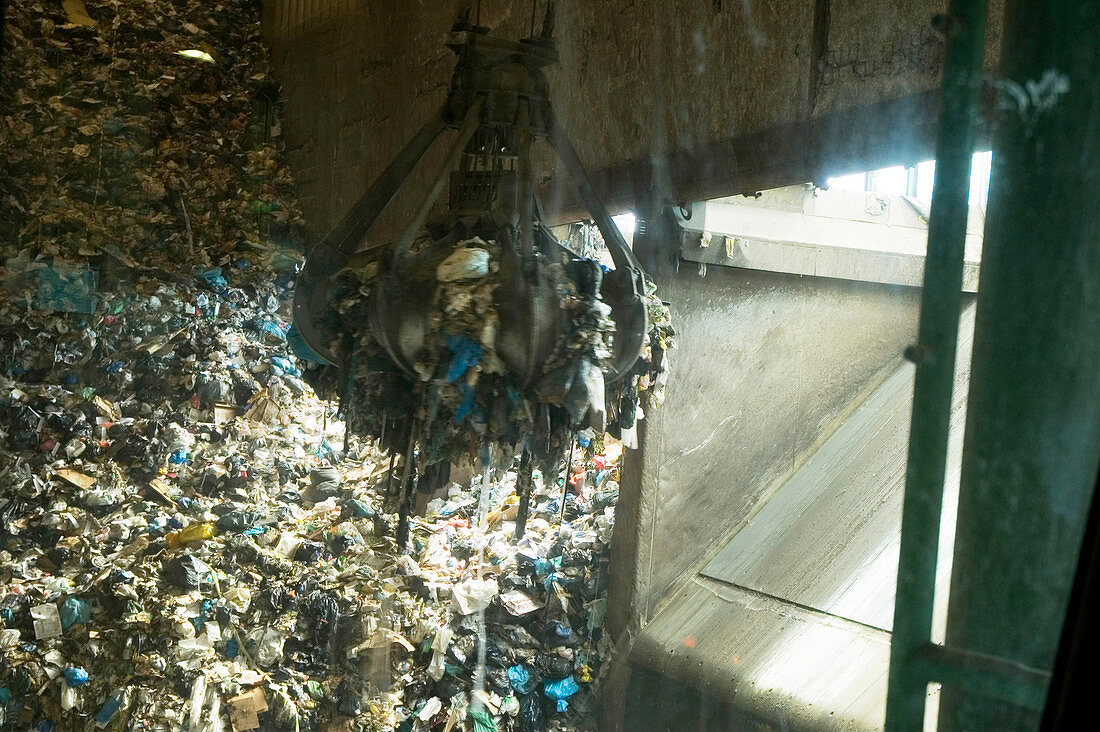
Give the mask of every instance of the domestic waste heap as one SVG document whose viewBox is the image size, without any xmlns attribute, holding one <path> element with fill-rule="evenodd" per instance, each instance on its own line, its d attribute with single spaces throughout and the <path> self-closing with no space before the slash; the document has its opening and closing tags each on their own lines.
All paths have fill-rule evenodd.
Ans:
<svg viewBox="0 0 1100 732">
<path fill-rule="evenodd" d="M 244 1 L 148 3 L 68 1 L 7 3 L 0 103 L 15 112 L 0 120 L 0 702 L 0 729 L 23 730 L 559 730 L 591 728 L 597 682 L 610 650 L 601 632 L 617 477 L 615 443 L 588 431 L 566 471 L 533 472 L 531 517 L 523 540 L 515 540 L 517 472 L 507 454 L 470 484 L 455 485 L 413 523 L 400 552 L 394 539 L 397 517 L 389 467 L 372 444 L 346 433 L 332 403 L 319 400 L 304 377 L 315 373 L 288 348 L 291 294 L 301 257 L 301 221 L 278 133 L 277 98 L 260 41 L 256 3 Z"/>
<path fill-rule="evenodd" d="M 232 270 L 224 287 L 197 277 L 188 285 L 141 276 L 112 292 L 100 292 L 95 312 L 85 315 L 29 309 L 24 291 L 0 306 L 7 355 L 0 386 L 0 647 L 0 707 L 6 729 L 292 730 L 583 729 L 592 724 L 593 691 L 608 649 L 601 645 L 610 535 L 616 498 L 615 447 L 592 439 L 567 476 L 535 476 L 533 516 L 523 541 L 514 541 L 515 473 L 507 464 L 469 486 L 456 485 L 413 523 L 411 552 L 397 551 L 393 503 L 379 490 L 389 483 L 379 454 L 353 440 L 345 451 L 343 426 L 298 378 L 298 364 L 284 341 L 288 291 L 250 271 Z M 477 611 L 484 611 L 485 642 L 477 642 Z"/>
<path fill-rule="evenodd" d="M 38 256 L 109 258 L 133 267 L 159 266 L 170 272 L 215 264 L 224 257 L 250 256 L 253 265 L 293 266 L 303 227 L 291 175 L 281 154 L 277 86 L 271 78 L 268 54 L 260 38 L 257 4 L 246 0 L 147 2 L 101 0 L 23 1 L 4 3 L 5 15 L 0 96 L 0 242 Z"/>
</svg>

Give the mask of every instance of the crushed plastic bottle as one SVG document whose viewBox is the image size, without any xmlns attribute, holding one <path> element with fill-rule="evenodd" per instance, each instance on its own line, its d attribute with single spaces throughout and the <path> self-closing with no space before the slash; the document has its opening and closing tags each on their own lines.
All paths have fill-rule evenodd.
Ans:
<svg viewBox="0 0 1100 732">
<path fill-rule="evenodd" d="M 106 727 L 125 704 L 127 699 L 126 691 L 123 689 L 117 689 L 98 710 L 95 716 L 95 720 L 98 727 Z"/>
</svg>

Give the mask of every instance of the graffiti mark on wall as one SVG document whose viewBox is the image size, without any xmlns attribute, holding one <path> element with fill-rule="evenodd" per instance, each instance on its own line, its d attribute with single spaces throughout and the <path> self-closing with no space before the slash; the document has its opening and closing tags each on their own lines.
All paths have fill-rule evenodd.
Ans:
<svg viewBox="0 0 1100 732">
<path fill-rule="evenodd" d="M 942 67 L 944 46 L 943 39 L 931 28 L 924 27 L 875 47 L 865 43 L 856 43 L 839 46 L 830 45 L 820 62 L 819 89 L 838 83 L 846 72 L 860 80 L 914 73 L 935 73 Z"/>
</svg>

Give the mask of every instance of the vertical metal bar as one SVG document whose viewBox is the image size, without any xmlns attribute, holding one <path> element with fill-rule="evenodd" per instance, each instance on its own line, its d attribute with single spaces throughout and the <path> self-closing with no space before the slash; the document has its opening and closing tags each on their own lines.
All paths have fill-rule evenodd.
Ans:
<svg viewBox="0 0 1100 732">
<path fill-rule="evenodd" d="M 922 729 L 927 681 L 912 671 L 913 654 L 930 640 L 938 546 L 960 310 L 970 170 L 980 89 L 987 9 L 986 0 L 951 0 L 947 15 L 939 18 L 947 39 L 936 147 L 936 170 L 925 263 L 918 342 L 911 350 L 916 368 L 891 651 L 886 718 L 886 731 Z"/>
<path fill-rule="evenodd" d="M 533 241 L 534 213 L 534 193 L 535 179 L 531 156 L 532 132 L 529 117 L 529 104 L 522 104 L 518 114 L 516 134 L 516 149 L 517 157 L 516 176 L 518 180 L 518 205 L 520 240 L 520 248 L 524 263 L 528 265 L 533 261 L 534 247 Z"/>
<path fill-rule="evenodd" d="M 451 171 L 457 166 L 470 140 L 479 127 L 480 111 L 484 102 L 484 97 L 479 97 L 470 105 L 456 139 L 433 180 L 432 185 L 412 220 L 394 249 L 394 261 L 400 263 L 407 256 L 415 239 L 420 233 L 431 211 L 432 207 L 449 180 Z"/>
<path fill-rule="evenodd" d="M 568 171 L 583 201 L 607 246 L 616 268 L 642 270 L 641 266 L 608 212 L 603 205 L 568 136 L 552 114 L 548 114 L 548 141 Z"/>
</svg>

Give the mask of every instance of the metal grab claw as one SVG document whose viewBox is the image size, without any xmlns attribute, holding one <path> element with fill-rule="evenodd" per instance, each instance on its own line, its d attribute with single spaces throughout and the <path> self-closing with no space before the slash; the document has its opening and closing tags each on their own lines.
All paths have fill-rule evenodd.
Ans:
<svg viewBox="0 0 1100 732">
<path fill-rule="evenodd" d="M 545 28 L 543 37 L 515 42 L 489 36 L 480 28 L 460 28 L 449 43 L 459 56 L 450 94 L 445 105 L 408 144 L 332 232 L 310 252 L 298 282 L 294 305 L 296 323 L 306 343 L 332 365 L 342 365 L 343 355 L 331 347 L 341 334 L 324 332 L 319 316 L 330 305 L 332 278 L 344 268 L 418 162 L 446 129 L 458 129 L 458 137 L 375 286 L 369 312 L 372 333 L 398 367 L 414 378 L 423 379 L 416 369 L 417 357 L 429 343 L 436 266 L 459 243 L 458 231 L 494 239 L 500 248 L 501 279 L 494 303 L 501 318 L 495 349 L 514 379 L 526 387 L 540 376 L 567 326 L 557 293 L 545 275 L 545 265 L 573 256 L 553 238 L 539 219 L 530 154 L 532 141 L 545 137 L 573 179 L 612 256 L 616 268 L 604 276 L 600 292 L 615 324 L 612 361 L 605 366 L 604 383 L 612 383 L 631 372 L 647 340 L 646 275 L 596 194 L 571 143 L 552 113 L 542 68 L 557 59 Z M 447 214 L 433 223 L 434 241 L 417 254 L 411 249 L 454 168 L 461 162 L 468 164 L 451 178 L 451 199 Z M 469 160 L 481 155 L 511 158 L 515 164 L 490 171 L 470 170 Z M 475 202 L 461 198 L 464 190 L 493 191 L 478 213 Z M 485 140 L 503 141 L 497 149 L 483 149 Z"/>
</svg>

